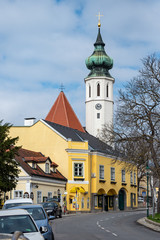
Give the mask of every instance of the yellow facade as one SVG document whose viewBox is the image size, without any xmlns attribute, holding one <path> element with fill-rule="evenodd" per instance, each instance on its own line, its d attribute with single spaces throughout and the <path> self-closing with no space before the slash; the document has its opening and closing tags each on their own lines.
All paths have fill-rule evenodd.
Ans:
<svg viewBox="0 0 160 240">
<path fill-rule="evenodd" d="M 122 183 L 122 171 L 125 167 L 124 163 L 119 164 L 119 162 L 113 163 L 113 156 L 108 156 L 103 153 L 89 150 L 88 141 L 72 141 L 72 139 L 67 139 L 58 132 L 48 126 L 43 121 L 39 121 L 31 127 L 12 127 L 9 134 L 13 137 L 19 136 L 19 140 L 17 144 L 26 149 L 42 152 L 45 156 L 49 156 L 54 162 L 58 164 L 58 169 L 68 180 L 66 187 L 66 201 L 64 197 L 63 199 L 67 206 L 67 211 L 88 211 L 111 210 L 131 208 L 137 207 L 137 171 L 135 167 L 133 168 L 132 173 L 133 180 L 131 183 L 131 172 L 123 171 L 123 176 L 125 173 L 125 181 Z M 114 168 L 114 181 L 111 181 L 111 167 Z M 48 191 L 45 183 L 41 183 L 41 187 Z M 102 180 L 100 174 L 100 169 L 102 176 Z"/>
</svg>

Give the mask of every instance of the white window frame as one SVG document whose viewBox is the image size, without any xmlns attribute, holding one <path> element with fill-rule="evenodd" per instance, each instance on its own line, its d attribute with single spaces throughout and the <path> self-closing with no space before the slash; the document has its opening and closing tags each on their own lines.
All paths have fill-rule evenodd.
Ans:
<svg viewBox="0 0 160 240">
<path fill-rule="evenodd" d="M 122 173 L 121 171 L 122 177 L 122 183 L 125 183 L 125 169 L 122 169 Z"/>
<path fill-rule="evenodd" d="M 99 179 L 100 179 L 104 180 L 104 165 L 99 165 Z"/>
<path fill-rule="evenodd" d="M 37 191 L 37 203 L 43 202 L 42 201 L 42 192 L 41 191 Z"/>
<path fill-rule="evenodd" d="M 115 181 L 115 168 L 113 167 L 111 167 L 111 181 Z"/>
<path fill-rule="evenodd" d="M 74 166 L 73 169 L 73 176 L 76 177 L 84 177 L 84 163 L 80 162 L 74 162 L 73 165 Z M 76 170 L 77 168 L 77 172 L 76 174 Z M 80 166 L 81 164 L 81 168 Z"/>
<path fill-rule="evenodd" d="M 14 198 L 23 198 L 23 190 L 14 190 Z M 17 197 L 16 195 L 17 192 Z"/>
</svg>

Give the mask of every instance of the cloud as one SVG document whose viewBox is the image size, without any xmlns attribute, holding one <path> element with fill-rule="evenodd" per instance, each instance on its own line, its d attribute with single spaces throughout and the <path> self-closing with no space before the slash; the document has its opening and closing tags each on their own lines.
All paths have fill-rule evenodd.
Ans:
<svg viewBox="0 0 160 240">
<path fill-rule="evenodd" d="M 137 75 L 139 67 L 141 69 L 141 59 L 147 55 L 160 50 L 160 35 L 158 31 L 160 19 L 159 11 L 160 7 L 160 2 L 157 0 L 152 1 L 146 0 L 113 0 L 76 0 L 44 0 L 2 0 L 0 3 L 0 103 L 0 111 L 1 119 L 16 125 L 23 125 L 23 117 L 28 117 L 45 118 L 51 107 L 59 94 L 61 82 L 65 87 L 64 91 L 74 110 L 80 119 L 83 125 L 85 125 L 85 87 L 84 78 L 88 75 L 89 71 L 85 65 L 85 59 L 92 54 L 97 35 L 97 25 L 98 19 L 96 16 L 99 10 L 104 15 L 101 19 L 101 32 L 103 40 L 106 44 L 105 48 L 107 53 L 114 61 L 114 66 L 110 73 L 115 78 L 114 91 L 116 95 L 123 83 Z"/>
</svg>

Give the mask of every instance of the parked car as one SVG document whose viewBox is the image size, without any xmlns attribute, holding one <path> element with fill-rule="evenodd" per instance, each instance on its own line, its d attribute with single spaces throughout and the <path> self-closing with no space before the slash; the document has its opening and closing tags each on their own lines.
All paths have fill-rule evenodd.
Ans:
<svg viewBox="0 0 160 240">
<path fill-rule="evenodd" d="M 62 219 L 62 210 L 61 205 L 57 202 L 53 201 L 51 202 L 45 202 L 41 203 L 46 212 L 47 212 L 48 216 L 53 215 L 51 216 L 55 216 L 56 219 L 58 215 L 60 219 L 61 217 Z"/>
<path fill-rule="evenodd" d="M 32 217 L 36 223 L 45 240 L 54 240 L 54 236 L 51 225 L 49 224 L 49 220 L 53 220 L 55 218 L 54 216 L 50 216 L 48 217 L 42 205 L 36 204 L 38 205 L 34 205 L 35 204 L 31 205 L 25 205 L 14 207 L 14 209 L 23 209 L 27 210 L 27 211 Z"/>
<path fill-rule="evenodd" d="M 7 209 L 20 205 L 29 204 L 33 204 L 33 202 L 31 198 L 18 198 L 16 199 L 12 199 L 6 200 L 4 204 L 2 209 L 5 210 L 3 209 Z"/>
<path fill-rule="evenodd" d="M 31 216 L 26 210 L 22 209 L 10 209 L 8 210 L 1 210 L 0 213 L 0 233 L 3 233 L 12 234 L 16 231 L 19 231 L 23 233 L 25 237 L 26 237 L 30 240 L 44 240 L 44 238 L 41 234 L 35 222 Z"/>
</svg>

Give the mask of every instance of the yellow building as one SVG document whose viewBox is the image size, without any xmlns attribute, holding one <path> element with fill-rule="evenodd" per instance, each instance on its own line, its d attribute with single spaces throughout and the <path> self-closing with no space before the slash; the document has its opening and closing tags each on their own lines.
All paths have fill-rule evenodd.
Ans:
<svg viewBox="0 0 160 240">
<path fill-rule="evenodd" d="M 118 162 L 113 164 L 112 161 L 115 158 L 116 154 L 112 148 L 99 140 L 99 139 L 85 132 L 44 120 L 40 120 L 31 126 L 12 127 L 10 131 L 11 137 L 19 136 L 19 140 L 18 145 L 22 145 L 23 148 L 38 152 L 42 152 L 46 156 L 50 156 L 53 162 L 55 162 L 59 165 L 58 170 L 68 179 L 66 187 L 66 193 L 67 211 L 91 211 L 108 210 L 112 209 L 114 210 L 119 209 L 121 210 L 129 208 L 137 207 L 137 173 L 136 168 L 131 172 L 127 172 L 125 169 L 125 165 Z"/>
</svg>

